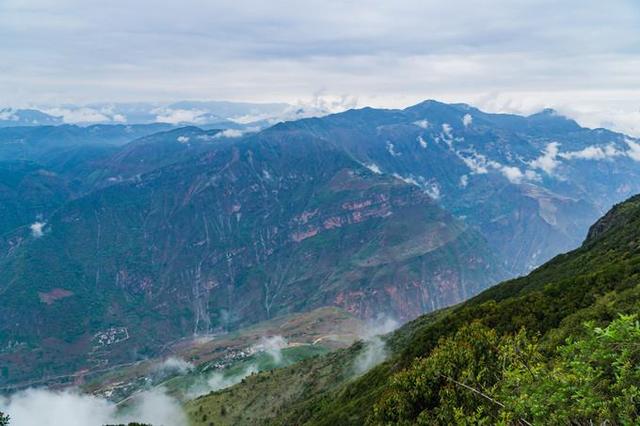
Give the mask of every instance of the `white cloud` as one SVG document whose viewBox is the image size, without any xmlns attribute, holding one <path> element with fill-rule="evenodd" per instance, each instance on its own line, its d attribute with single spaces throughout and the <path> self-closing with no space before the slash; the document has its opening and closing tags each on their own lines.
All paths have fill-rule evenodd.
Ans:
<svg viewBox="0 0 640 426">
<path fill-rule="evenodd" d="M 198 397 L 209 393 L 209 392 L 221 390 L 232 386 L 239 383 L 248 376 L 258 373 L 258 367 L 253 363 L 235 374 L 226 374 L 224 371 L 220 372 L 214 372 L 205 378 L 199 377 L 195 384 L 193 384 L 187 391 L 185 396 L 189 399 L 194 399 Z"/>
<path fill-rule="evenodd" d="M 7 121 L 18 121 L 19 119 L 14 110 L 10 108 L 8 108 L 0 110 L 0 120 Z"/>
<path fill-rule="evenodd" d="M 376 336 L 368 340 L 363 342 L 363 348 L 354 361 L 354 369 L 357 374 L 362 374 L 384 361 L 388 355 L 385 343 L 380 337 Z"/>
<path fill-rule="evenodd" d="M 87 107 L 73 108 L 62 108 L 58 107 L 56 108 L 45 108 L 41 111 L 50 115 L 57 116 L 61 116 L 65 123 L 74 124 L 101 123 L 107 123 L 112 121 L 112 118 L 102 112 L 92 108 Z"/>
<path fill-rule="evenodd" d="M 400 324 L 392 318 L 384 316 L 380 316 L 375 319 L 368 321 L 365 326 L 360 332 L 360 337 L 363 341 L 363 347 L 354 361 L 354 370 L 356 374 L 360 374 L 364 373 L 385 360 L 388 354 L 384 340 L 380 336 L 387 334 L 398 328 Z"/>
<path fill-rule="evenodd" d="M 180 135 L 182 136 L 178 136 L 176 140 L 180 143 L 188 143 L 190 139 L 188 136 L 184 136 Z"/>
<path fill-rule="evenodd" d="M 423 129 L 427 129 L 428 128 L 430 124 L 428 120 L 427 119 L 424 119 L 420 120 L 413 122 L 413 124 Z"/>
<path fill-rule="evenodd" d="M 86 2 L 67 0 L 63 2 L 40 1 L 24 6 L 18 1 L 0 1 L 0 26 L 3 30 L 0 48 L 3 64 L 0 88 L 5 103 L 88 102 L 99 100 L 140 100 L 217 99 L 296 102 L 320 90 L 357 97 L 359 104 L 399 108 L 430 97 L 455 102 L 472 102 L 476 99 L 502 97 L 493 104 L 514 109 L 535 105 L 570 109 L 594 125 L 613 123 L 618 129 L 640 130 L 638 59 L 633 49 L 633 41 L 638 39 L 637 1 L 604 2 L 595 0 L 556 2 L 516 2 L 504 0 L 465 3 L 467 13 L 460 13 L 459 3 L 431 0 L 392 2 L 376 1 L 365 7 L 358 3 L 307 1 L 304 8 L 295 7 L 295 2 L 216 2 L 188 1 L 184 4 L 113 0 L 88 7 Z M 430 31 L 424 31 L 424 20 L 430 22 Z"/>
<path fill-rule="evenodd" d="M 408 184 L 416 186 L 420 188 L 428 195 L 435 200 L 440 199 L 441 195 L 441 191 L 440 187 L 438 183 L 435 179 L 427 179 L 424 177 L 419 175 L 417 176 L 409 175 L 411 176 L 403 176 L 397 173 L 393 173 L 392 176 L 403 181 Z"/>
<path fill-rule="evenodd" d="M 425 139 L 421 136 L 419 136 L 418 135 L 417 140 L 419 144 L 422 148 L 427 148 L 427 143 Z"/>
<path fill-rule="evenodd" d="M 447 123 L 443 123 L 442 125 L 442 129 L 444 134 L 448 139 L 452 139 L 452 127 Z"/>
<path fill-rule="evenodd" d="M 512 183 L 519 184 L 526 180 L 532 181 L 539 180 L 539 176 L 532 170 L 526 170 L 523 172 L 521 168 L 509 165 L 504 165 L 497 161 L 488 159 L 485 155 L 477 153 L 474 149 L 467 149 L 465 152 L 454 150 L 455 154 L 461 159 L 470 170 L 472 174 L 487 174 L 491 169 L 499 172 L 504 176 Z M 465 187 L 468 179 L 465 174 L 461 179 L 460 186 Z M 540 163 L 546 164 L 544 160 Z"/>
<path fill-rule="evenodd" d="M 624 155 L 624 152 L 618 150 L 613 143 L 605 146 L 590 146 L 578 151 L 572 151 L 559 153 L 559 157 L 569 160 L 573 159 L 596 160 L 601 160 Z"/>
<path fill-rule="evenodd" d="M 332 95 L 327 93 L 323 90 L 315 92 L 310 100 L 298 100 L 295 105 L 289 107 L 289 112 L 295 111 L 297 118 L 320 116 L 322 115 L 338 113 L 357 107 L 358 103 L 357 97 L 345 94 L 339 95 Z"/>
<path fill-rule="evenodd" d="M 473 151 L 469 153 L 463 153 L 456 151 L 457 156 L 460 158 L 471 171 L 474 174 L 484 174 L 488 173 L 488 163 L 486 157 Z"/>
<path fill-rule="evenodd" d="M 125 123 L 127 120 L 125 116 L 121 114 L 114 114 L 112 117 L 113 122 L 118 123 Z"/>
<path fill-rule="evenodd" d="M 532 181 L 537 181 L 541 180 L 541 177 L 535 171 L 531 170 L 526 170 L 525 172 L 525 176 L 527 180 Z"/>
<path fill-rule="evenodd" d="M 192 363 L 188 362 L 181 358 L 173 357 L 169 357 L 162 362 L 154 366 L 154 371 L 163 374 L 170 374 L 175 373 L 183 375 L 194 369 L 195 367 Z"/>
<path fill-rule="evenodd" d="M 283 359 L 282 349 L 288 347 L 288 343 L 284 337 L 278 335 L 274 336 L 263 336 L 258 344 L 254 345 L 253 348 L 256 352 L 265 352 L 272 358 L 274 363 L 278 365 L 282 363 Z"/>
<path fill-rule="evenodd" d="M 120 412 L 115 404 L 104 399 L 80 393 L 74 390 L 54 391 L 43 389 L 30 389 L 16 393 L 4 400 L 0 399 L 0 410 L 11 416 L 10 426 L 101 426 L 107 424 L 116 424 L 132 422 L 136 421 L 156 425 L 187 426 L 187 420 L 180 404 L 161 389 L 157 389 L 143 392 L 133 397 L 127 412 Z"/>
<path fill-rule="evenodd" d="M 233 129 L 227 129 L 215 134 L 214 138 L 237 138 L 242 136 L 243 132 L 239 130 Z"/>
<path fill-rule="evenodd" d="M 46 224 L 47 223 L 37 221 L 30 225 L 31 232 L 33 237 L 38 238 L 42 237 L 44 234 L 44 228 Z"/>
<path fill-rule="evenodd" d="M 281 110 L 266 112 L 257 112 L 231 117 L 228 119 L 234 122 L 242 124 L 247 124 L 260 121 L 265 121 L 271 124 L 275 124 L 279 122 L 295 120 L 305 118 L 325 116 L 325 115 L 343 112 L 349 109 L 356 108 L 358 104 L 357 98 L 349 95 L 337 95 L 327 94 L 325 91 L 321 90 L 316 92 L 309 98 L 301 99 L 297 99 L 294 103 Z"/>
<path fill-rule="evenodd" d="M 637 102 L 638 96 L 636 93 L 635 99 L 625 99 L 624 95 L 617 95 L 594 99 L 590 93 L 577 93 L 571 101 L 566 101 L 561 102 L 549 97 L 549 103 L 555 100 L 553 107 L 563 114 L 574 119 L 582 125 L 591 128 L 605 128 L 635 136 L 640 136 L 640 109 Z"/>
<path fill-rule="evenodd" d="M 245 378 L 260 371 L 256 362 L 252 362 L 243 369 L 238 372 L 231 372 L 226 370 L 214 372 L 207 376 L 202 376 L 198 377 L 195 383 L 187 390 L 186 394 L 189 400 L 213 391 L 221 390 L 239 383 Z M 271 357 L 276 366 L 283 365 L 284 360 L 282 350 L 288 346 L 287 340 L 280 336 L 263 336 L 259 342 L 251 347 L 249 352 L 254 353 L 263 352 Z"/>
<path fill-rule="evenodd" d="M 550 142 L 547 146 L 541 155 L 536 159 L 530 162 L 529 164 L 532 168 L 536 169 L 540 169 L 547 173 L 547 174 L 552 175 L 560 163 L 557 159 L 560 144 L 556 142 Z"/>
<path fill-rule="evenodd" d="M 628 157 L 634 160 L 635 161 L 640 161 L 640 143 L 637 142 L 629 138 L 625 138 L 625 143 L 628 145 L 629 149 L 627 152 Z"/>
<path fill-rule="evenodd" d="M 205 117 L 206 111 L 194 109 L 182 109 L 160 108 L 155 111 L 157 115 L 156 116 L 155 121 L 162 123 L 177 124 L 187 123 L 196 124 L 201 124 L 206 122 Z"/>
<path fill-rule="evenodd" d="M 422 186 L 424 186 L 424 190 L 431 198 L 435 200 L 439 200 L 441 196 L 441 191 L 439 186 L 437 182 L 431 182 L 429 183 Z"/>
<path fill-rule="evenodd" d="M 466 188 L 468 184 L 468 175 L 462 175 L 460 178 L 459 182 L 459 186 L 462 188 Z"/>
<path fill-rule="evenodd" d="M 422 186 L 412 177 L 407 177 L 400 175 L 396 173 L 392 173 L 394 177 L 403 181 L 411 185 L 418 186 Z"/>
<path fill-rule="evenodd" d="M 529 163 L 531 167 L 542 170 L 551 175 L 560 163 L 558 159 L 571 160 L 579 159 L 584 160 L 603 160 L 618 157 L 622 157 L 626 156 L 636 161 L 640 161 L 640 144 L 629 138 L 625 138 L 625 142 L 628 146 L 628 150 L 620 150 L 612 143 L 602 146 L 589 146 L 577 151 L 573 151 L 559 152 L 559 145 L 557 142 L 550 143 L 540 157 Z"/>
<path fill-rule="evenodd" d="M 525 176 L 519 168 L 510 166 L 502 166 L 500 169 L 501 173 L 512 183 L 518 184 L 521 183 Z"/>
<path fill-rule="evenodd" d="M 401 155 L 401 153 L 400 153 L 395 150 L 395 146 L 392 142 L 388 141 L 386 143 L 386 148 L 390 155 L 396 157 Z"/>
<path fill-rule="evenodd" d="M 192 399 L 210 392 L 227 388 L 241 382 L 243 379 L 260 371 L 256 362 L 252 362 L 240 371 L 226 369 L 221 371 L 217 371 L 207 375 L 201 375 L 196 378 L 196 382 L 185 392 L 188 399 Z M 280 366 L 287 365 L 287 361 L 284 357 L 282 351 L 284 348 L 288 347 L 288 343 L 284 337 L 277 335 L 275 336 L 263 336 L 260 341 L 249 348 L 248 353 L 255 354 L 261 352 L 265 353 L 271 357 L 276 366 Z"/>
<path fill-rule="evenodd" d="M 364 164 L 364 166 L 374 173 L 377 174 L 381 174 L 382 172 L 378 165 L 374 163 L 370 163 L 372 164 Z"/>
<path fill-rule="evenodd" d="M 470 126 L 472 123 L 473 119 L 471 115 L 469 114 L 465 114 L 462 120 L 463 124 L 465 128 Z"/>
</svg>

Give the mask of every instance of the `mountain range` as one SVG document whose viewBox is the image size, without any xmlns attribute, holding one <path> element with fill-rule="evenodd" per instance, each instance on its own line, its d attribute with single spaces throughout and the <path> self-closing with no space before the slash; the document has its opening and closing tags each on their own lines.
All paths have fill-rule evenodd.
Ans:
<svg viewBox="0 0 640 426">
<path fill-rule="evenodd" d="M 14 385 L 156 355 L 166 344 L 185 337 L 223 333 L 283 315 L 334 305 L 364 319 L 384 314 L 404 321 L 464 301 L 502 280 L 527 273 L 558 254 L 578 247 L 592 223 L 614 204 L 640 191 L 640 141 L 605 129 L 587 129 L 549 109 L 530 116 L 485 113 L 467 105 L 427 101 L 403 110 L 359 109 L 322 117 L 283 122 L 264 129 L 179 127 L 168 124 L 12 127 L 0 130 L 2 220 L 0 224 L 0 382 Z"/>
<path fill-rule="evenodd" d="M 329 113 L 324 107 L 312 104 L 295 106 L 284 103 L 257 103 L 218 101 L 181 101 L 168 103 L 158 102 L 142 102 L 94 103 L 85 105 L 71 104 L 34 106 L 30 108 L 20 108 L 6 107 L 0 109 L 0 127 L 15 127 L 72 124 L 85 126 L 99 124 L 125 124 L 129 125 L 163 123 L 177 125 L 222 126 L 241 126 L 251 123 L 251 127 L 264 126 L 279 120 L 298 118 L 313 115 Z"/>
</svg>

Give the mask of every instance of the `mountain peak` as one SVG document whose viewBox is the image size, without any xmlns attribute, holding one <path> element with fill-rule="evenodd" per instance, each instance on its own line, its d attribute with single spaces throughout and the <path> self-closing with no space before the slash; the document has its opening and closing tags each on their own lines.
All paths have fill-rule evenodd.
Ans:
<svg viewBox="0 0 640 426">
<path fill-rule="evenodd" d="M 0 127 L 13 126 L 29 126 L 52 125 L 62 124 L 62 118 L 60 117 L 51 115 L 35 109 L 23 109 L 5 108 L 0 110 Z"/>
<path fill-rule="evenodd" d="M 529 115 L 529 118 L 536 117 L 560 117 L 564 118 L 564 116 L 560 114 L 557 110 L 548 107 L 536 113 Z"/>
<path fill-rule="evenodd" d="M 527 117 L 529 123 L 535 127 L 543 127 L 547 130 L 553 132 L 563 132 L 578 131 L 581 127 L 575 120 L 568 118 L 552 108 L 546 108 L 539 112 L 528 116 Z"/>
<path fill-rule="evenodd" d="M 590 227 L 585 243 L 589 243 L 598 239 L 611 231 L 622 231 L 626 233 L 626 230 L 633 228 L 633 223 L 637 224 L 640 217 L 640 195 L 637 195 L 625 201 L 616 205 L 604 216 Z"/>
<path fill-rule="evenodd" d="M 405 111 L 406 111 L 429 108 L 449 108 L 452 106 L 451 105 L 432 99 L 428 99 L 406 108 L 405 107 Z"/>
</svg>

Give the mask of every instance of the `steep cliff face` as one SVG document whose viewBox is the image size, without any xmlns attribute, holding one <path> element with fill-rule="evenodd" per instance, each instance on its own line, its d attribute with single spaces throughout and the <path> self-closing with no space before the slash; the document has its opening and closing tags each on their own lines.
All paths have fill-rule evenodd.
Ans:
<svg viewBox="0 0 640 426">
<path fill-rule="evenodd" d="M 375 174 L 323 140 L 301 134 L 267 131 L 240 143 L 211 150 L 190 161 L 174 164 L 81 197 L 59 210 L 43 228 L 40 238 L 22 234 L 2 261 L 0 294 L 6 302 L 0 307 L 1 347 L 30 367 L 22 371 L 20 361 L 13 364 L 8 380 L 86 366 L 82 358 L 89 357 L 91 367 L 112 360 L 130 359 L 136 353 L 151 353 L 171 339 L 232 329 L 282 314 L 336 304 L 363 318 L 385 313 L 404 320 L 461 301 L 505 276 L 479 235 L 441 209 L 424 190 L 392 176 Z"/>
<path fill-rule="evenodd" d="M 605 215 L 594 224 L 590 228 L 587 236 L 586 243 L 591 243 L 606 236 L 610 233 L 615 232 L 621 234 L 625 232 L 629 233 L 633 232 L 633 225 L 637 223 L 640 216 L 640 195 L 637 195 L 615 206 Z"/>
<path fill-rule="evenodd" d="M 557 254 L 577 247 L 584 238 L 590 225 L 610 207 L 640 190 L 640 146 L 637 140 L 607 130 L 582 128 L 575 122 L 549 110 L 527 117 L 503 114 L 488 114 L 464 104 L 445 104 L 433 101 L 427 101 L 403 110 L 383 110 L 366 108 L 329 116 L 281 124 L 274 129 L 285 135 L 289 132 L 302 132 L 325 139 L 374 171 L 394 175 L 421 188 L 435 198 L 447 210 L 473 227 L 485 237 L 506 268 L 515 276 L 525 273 Z"/>
</svg>

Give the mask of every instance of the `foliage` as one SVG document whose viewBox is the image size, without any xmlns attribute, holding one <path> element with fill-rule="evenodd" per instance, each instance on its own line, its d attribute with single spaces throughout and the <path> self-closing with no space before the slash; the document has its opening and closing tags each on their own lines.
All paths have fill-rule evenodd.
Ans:
<svg viewBox="0 0 640 426">
<path fill-rule="evenodd" d="M 640 326 L 635 316 L 622 316 L 602 329 L 589 322 L 586 326 L 586 335 L 580 338 L 570 338 L 547 359 L 543 354 L 537 339 L 528 338 L 524 329 L 514 335 L 500 335 L 477 322 L 462 328 L 452 337 L 443 339 L 428 357 L 416 359 L 410 368 L 393 376 L 384 395 L 375 406 L 369 424 L 396 424 L 443 425 L 452 423 L 473 425 L 494 424 L 637 424 L 640 417 Z"/>
<path fill-rule="evenodd" d="M 550 362 L 539 362 L 531 366 L 522 365 L 508 370 L 497 393 L 509 409 L 505 411 L 505 419 L 511 420 L 515 417 L 525 417 L 536 424 L 546 423 L 557 424 L 637 424 L 640 418 L 640 326 L 635 316 L 621 316 L 605 328 L 594 327 L 593 323 L 587 324 L 587 336 L 579 339 L 568 339 L 567 344 L 559 348 Z M 535 374 L 527 374 L 530 369 Z"/>
<path fill-rule="evenodd" d="M 0 410 L 0 426 L 8 426 L 9 424 L 10 417 L 2 412 Z"/>
<path fill-rule="evenodd" d="M 523 330 L 514 336 L 500 337 L 495 330 L 485 327 L 477 321 L 460 329 L 453 337 L 441 339 L 437 346 L 428 357 L 416 359 L 410 368 L 393 376 L 386 392 L 379 402 L 375 405 L 373 414 L 368 421 L 373 424 L 395 424 L 446 425 L 451 423 L 472 425 L 495 424 L 499 417 L 503 404 L 494 398 L 492 390 L 498 385 L 507 371 L 524 358 L 528 360 L 536 356 L 536 343 L 527 339 Z"/>
</svg>

